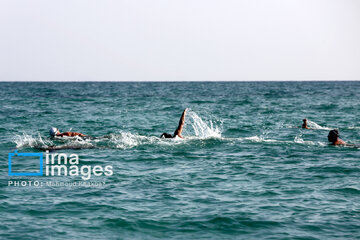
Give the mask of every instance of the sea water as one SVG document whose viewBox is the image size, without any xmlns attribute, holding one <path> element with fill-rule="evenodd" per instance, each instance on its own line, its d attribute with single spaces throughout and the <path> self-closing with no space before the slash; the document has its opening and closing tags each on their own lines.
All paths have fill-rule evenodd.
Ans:
<svg viewBox="0 0 360 240">
<path fill-rule="evenodd" d="M 0 139 L 1 173 L 0 202 L 1 214 L 0 239 L 46 239 L 51 238 L 86 239 L 342 239 L 360 239 L 360 148 L 355 146 L 332 147 L 327 141 L 328 131 L 337 127 L 343 140 L 350 144 L 360 145 L 360 82 L 145 82 L 31 83 L 4 83 L 0 84 Z M 8 176 L 8 153 L 13 151 L 42 153 L 49 146 L 71 148 L 49 152 L 49 154 L 77 154 L 81 164 L 93 167 L 110 165 L 114 168 L 112 176 L 93 176 L 90 181 L 82 181 L 81 176 Z M 184 108 L 188 108 L 182 139 L 159 139 L 163 132 L 174 133 Z M 63 131 L 81 132 L 92 137 L 49 138 L 49 127 L 56 127 Z M 30 160 L 24 159 L 17 162 L 16 168 L 27 168 Z M 310 130 L 299 128 L 304 118 L 308 118 Z M 28 181 L 52 184 L 40 186 L 30 185 Z M 19 181 L 19 186 L 9 185 L 9 181 Z"/>
</svg>

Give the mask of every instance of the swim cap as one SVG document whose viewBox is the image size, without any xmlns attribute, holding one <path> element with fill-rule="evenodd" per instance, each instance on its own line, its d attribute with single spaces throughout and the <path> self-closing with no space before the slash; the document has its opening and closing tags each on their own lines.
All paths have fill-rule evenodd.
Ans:
<svg viewBox="0 0 360 240">
<path fill-rule="evenodd" d="M 54 137 L 58 131 L 58 129 L 54 127 L 50 128 L 49 132 L 50 136 Z"/>
<path fill-rule="evenodd" d="M 339 132 L 337 129 L 333 129 L 335 130 L 331 130 L 328 135 L 328 141 L 330 142 L 334 142 L 340 137 Z"/>
</svg>

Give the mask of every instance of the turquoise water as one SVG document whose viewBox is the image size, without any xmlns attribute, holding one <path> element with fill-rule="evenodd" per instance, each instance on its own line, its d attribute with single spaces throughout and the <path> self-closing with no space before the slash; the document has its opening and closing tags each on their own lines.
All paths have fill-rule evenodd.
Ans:
<svg viewBox="0 0 360 240">
<path fill-rule="evenodd" d="M 342 139 L 351 144 L 360 144 L 360 116 L 359 112 L 360 82 L 268 82 L 102 83 L 4 83 L 0 84 L 0 135 L 1 179 L 0 201 L 1 215 L 0 238 L 9 239 L 69 238 L 74 239 L 309 239 L 360 239 L 360 149 L 356 147 L 336 147 L 328 145 L 327 134 L 331 128 L 339 128 Z M 81 176 L 58 176 L 24 177 L 8 176 L 8 153 L 16 149 L 20 152 L 43 152 L 39 149 L 52 145 L 82 148 L 55 151 L 55 153 L 78 154 L 82 165 L 113 165 L 113 176 L 94 176 L 86 182 L 106 182 L 97 186 L 9 186 L 9 181 L 72 182 L 82 181 Z M 98 139 L 49 139 L 48 130 L 54 126 L 63 131 L 78 131 Z M 184 133 L 185 139 L 160 139 L 161 132 L 174 132 L 184 108 L 189 108 Z M 24 158 L 14 166 L 19 169 L 29 169 L 33 166 Z M 308 118 L 313 131 L 294 127 L 301 125 L 303 118 Z"/>
</svg>

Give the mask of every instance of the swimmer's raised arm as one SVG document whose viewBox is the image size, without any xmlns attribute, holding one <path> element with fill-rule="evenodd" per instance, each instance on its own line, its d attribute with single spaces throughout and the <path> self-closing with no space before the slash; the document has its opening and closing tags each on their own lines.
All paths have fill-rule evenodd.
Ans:
<svg viewBox="0 0 360 240">
<path fill-rule="evenodd" d="M 181 138 L 184 138 L 181 135 L 185 121 L 185 117 L 187 109 L 187 107 L 183 112 L 181 118 L 180 118 L 178 126 L 174 133 L 174 137 L 177 136 Z"/>
</svg>

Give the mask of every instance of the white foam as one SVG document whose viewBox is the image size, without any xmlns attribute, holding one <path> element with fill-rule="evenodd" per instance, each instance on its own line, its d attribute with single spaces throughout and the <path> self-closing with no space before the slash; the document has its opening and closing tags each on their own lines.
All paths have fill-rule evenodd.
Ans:
<svg viewBox="0 0 360 240">
<path fill-rule="evenodd" d="M 38 132 L 38 137 L 34 137 L 31 135 L 24 133 L 21 135 L 15 135 L 14 140 L 14 141 L 16 144 L 16 148 L 31 147 L 44 147 L 54 144 L 49 140 L 43 140 L 40 134 Z"/>
<path fill-rule="evenodd" d="M 122 131 L 118 134 L 111 134 L 109 139 L 100 140 L 101 141 L 108 141 L 107 146 L 122 149 L 129 149 L 134 147 L 148 144 L 167 145 L 172 145 L 183 144 L 192 139 L 194 139 L 190 137 L 182 138 L 177 137 L 173 138 L 160 138 L 156 136 L 143 136 L 138 134 L 134 134 L 129 132 Z"/>
<path fill-rule="evenodd" d="M 324 127 L 323 127 L 312 121 L 308 120 L 307 123 L 308 121 L 308 127 L 312 129 L 325 130 L 331 130 L 334 128 Z"/>
<path fill-rule="evenodd" d="M 254 142 L 265 142 L 282 143 L 290 143 L 289 141 L 285 141 L 272 139 L 267 139 L 263 137 L 265 136 L 257 136 L 256 134 L 256 136 L 241 138 L 237 138 L 240 140 L 246 140 Z"/>
<path fill-rule="evenodd" d="M 115 135 L 111 135 L 110 142 L 110 144 L 114 144 L 116 148 L 125 149 L 131 148 L 139 145 L 144 142 L 144 137 L 136 134 L 133 134 L 129 132 L 120 132 L 120 134 Z"/>
<path fill-rule="evenodd" d="M 221 128 L 213 123 L 212 121 L 208 121 L 208 124 L 200 117 L 193 111 L 188 110 L 190 111 L 187 112 L 186 123 L 184 130 L 186 133 L 191 132 L 196 136 L 194 137 L 203 138 L 201 139 L 210 138 L 220 138 L 221 136 Z M 190 129 L 186 127 L 187 125 L 191 125 L 191 129 Z"/>
<path fill-rule="evenodd" d="M 290 144 L 296 143 L 299 144 L 321 146 L 326 146 L 327 144 L 322 142 L 304 141 L 301 137 L 301 135 L 295 137 L 293 141 L 288 141 L 272 139 L 267 139 L 263 136 L 257 136 L 258 135 L 254 136 L 241 138 L 235 138 L 234 140 L 240 141 L 242 142 L 246 141 L 257 142 L 277 143 Z M 225 139 L 227 139 L 226 137 Z"/>
<path fill-rule="evenodd" d="M 356 130 L 360 129 L 360 127 L 354 126 L 350 127 L 347 127 L 347 129 L 352 129 Z"/>
<path fill-rule="evenodd" d="M 323 142 L 322 142 L 306 141 L 302 139 L 302 136 L 301 138 L 302 135 L 297 135 L 299 136 L 295 136 L 294 141 L 294 143 L 309 145 L 315 145 L 322 146 L 326 146 L 327 144 Z"/>
<path fill-rule="evenodd" d="M 194 112 L 190 110 L 188 110 L 186 117 L 184 129 L 183 134 L 184 138 L 177 137 L 169 139 L 164 139 L 154 136 L 144 136 L 137 134 L 122 131 L 118 134 L 111 134 L 110 136 L 108 146 L 123 149 L 127 149 L 146 144 L 171 145 L 184 144 L 191 140 L 203 139 L 214 138 L 221 138 L 221 131 L 220 127 L 215 124 L 212 121 L 208 121 L 208 124 L 200 117 Z"/>
</svg>

